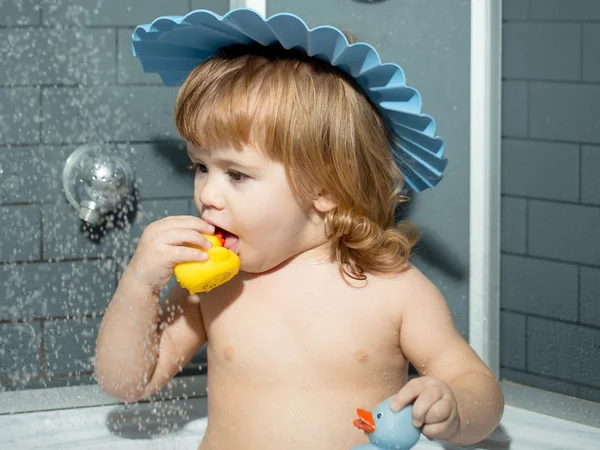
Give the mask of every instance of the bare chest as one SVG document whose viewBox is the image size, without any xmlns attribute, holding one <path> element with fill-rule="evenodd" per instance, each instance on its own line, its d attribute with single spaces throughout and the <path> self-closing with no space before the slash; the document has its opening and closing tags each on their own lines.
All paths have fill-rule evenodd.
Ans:
<svg viewBox="0 0 600 450">
<path fill-rule="evenodd" d="M 355 288 L 333 280 L 312 280 L 299 283 L 248 283 L 224 300 L 202 305 L 203 318 L 209 341 L 209 365 L 211 369 L 248 382 L 254 380 L 258 383 L 295 382 L 301 387 L 316 381 L 326 384 L 388 382 L 402 373 L 406 363 L 398 346 L 399 321 L 397 313 L 389 305 L 388 293 L 379 287 Z"/>
</svg>

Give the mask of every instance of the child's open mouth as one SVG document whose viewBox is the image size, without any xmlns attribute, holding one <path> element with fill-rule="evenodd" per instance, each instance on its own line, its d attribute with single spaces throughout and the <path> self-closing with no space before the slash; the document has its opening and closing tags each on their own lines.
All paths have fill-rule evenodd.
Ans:
<svg viewBox="0 0 600 450">
<path fill-rule="evenodd" d="M 215 234 L 220 233 L 224 241 L 223 246 L 228 249 L 235 252 L 237 249 L 237 245 L 239 240 L 238 236 L 222 228 L 215 226 Z"/>
</svg>

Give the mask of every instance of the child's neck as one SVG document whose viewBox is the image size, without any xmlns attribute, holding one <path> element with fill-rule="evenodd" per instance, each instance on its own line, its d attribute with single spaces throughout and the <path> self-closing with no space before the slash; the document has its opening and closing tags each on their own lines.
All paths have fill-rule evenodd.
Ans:
<svg viewBox="0 0 600 450">
<path fill-rule="evenodd" d="M 321 265 L 330 265 L 334 263 L 333 259 L 329 257 L 330 245 L 328 241 L 316 245 L 296 254 L 272 268 L 266 271 L 258 273 L 246 273 L 246 279 L 256 278 L 262 276 L 275 274 L 277 273 L 284 274 L 290 271 L 294 271 L 301 270 L 305 268 L 314 267 Z"/>
</svg>

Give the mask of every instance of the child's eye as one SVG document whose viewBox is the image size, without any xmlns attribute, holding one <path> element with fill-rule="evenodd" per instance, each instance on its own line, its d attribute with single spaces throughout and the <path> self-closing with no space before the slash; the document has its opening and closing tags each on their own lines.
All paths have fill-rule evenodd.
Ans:
<svg viewBox="0 0 600 450">
<path fill-rule="evenodd" d="M 230 177 L 234 183 L 239 183 L 244 181 L 247 179 L 247 175 L 244 174 L 240 172 L 232 170 L 230 170 L 227 172 Z"/>
<path fill-rule="evenodd" d="M 208 171 L 205 165 L 197 163 L 192 163 L 191 165 L 187 166 L 188 169 L 203 173 L 205 173 Z"/>
</svg>

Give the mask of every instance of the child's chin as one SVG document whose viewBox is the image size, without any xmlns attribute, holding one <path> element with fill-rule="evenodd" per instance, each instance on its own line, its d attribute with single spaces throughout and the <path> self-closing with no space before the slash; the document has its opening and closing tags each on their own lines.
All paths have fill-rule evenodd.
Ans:
<svg viewBox="0 0 600 450">
<path fill-rule="evenodd" d="M 240 257 L 240 271 L 250 274 L 260 274 L 269 271 L 273 266 L 269 267 L 264 261 L 256 260 L 250 260 L 244 257 L 244 253 L 242 252 L 237 255 Z"/>
<path fill-rule="evenodd" d="M 266 272 L 269 269 L 264 269 L 261 267 L 257 267 L 257 265 L 250 264 L 244 263 L 241 259 L 240 270 L 240 271 L 246 273 L 256 275 Z"/>
<path fill-rule="evenodd" d="M 243 252 L 239 254 L 240 260 L 240 270 L 247 273 L 256 275 L 265 274 L 272 272 L 275 272 L 279 269 L 285 266 L 290 260 L 288 259 L 278 260 L 280 259 L 271 259 L 267 260 L 263 258 L 259 258 L 255 260 L 249 260 L 245 258 Z"/>
</svg>

